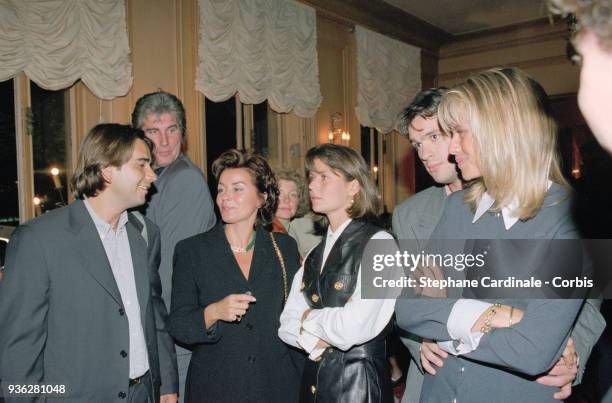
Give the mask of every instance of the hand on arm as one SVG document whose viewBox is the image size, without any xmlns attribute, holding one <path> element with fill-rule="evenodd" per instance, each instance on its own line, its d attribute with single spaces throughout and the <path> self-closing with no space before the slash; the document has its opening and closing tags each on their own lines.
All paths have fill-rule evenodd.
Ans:
<svg viewBox="0 0 612 403">
<path fill-rule="evenodd" d="M 559 387 L 561 389 L 553 395 L 556 400 L 565 400 L 571 395 L 572 389 L 572 384 L 577 374 L 579 362 L 578 356 L 576 352 L 574 343 L 571 337 L 570 337 L 561 357 L 553 367 L 544 375 L 537 378 L 537 382 L 547 386 Z"/>
<path fill-rule="evenodd" d="M 437 343 L 430 340 L 424 339 L 421 345 L 420 350 L 420 356 L 422 368 L 428 373 L 432 375 L 436 375 L 436 371 L 434 365 L 440 368 L 443 367 L 444 362 L 443 359 L 448 357 L 448 353 L 439 347 Z"/>
<path fill-rule="evenodd" d="M 544 375 L 538 378 L 536 382 L 549 386 L 555 386 L 561 389 L 553 395 L 556 400 L 563 400 L 567 398 L 571 395 L 572 385 L 577 373 L 578 359 L 573 340 L 569 338 L 564 351 L 561 357 L 553 367 Z M 523 319 L 524 312 L 519 309 L 503 305 L 499 307 L 492 306 L 484 313 L 474 325 L 472 330 L 481 329 L 485 324 L 486 317 L 490 317 L 490 325 L 492 329 L 501 328 L 506 328 L 519 323 Z M 491 309 L 495 309 L 496 313 L 491 316 Z"/>
</svg>

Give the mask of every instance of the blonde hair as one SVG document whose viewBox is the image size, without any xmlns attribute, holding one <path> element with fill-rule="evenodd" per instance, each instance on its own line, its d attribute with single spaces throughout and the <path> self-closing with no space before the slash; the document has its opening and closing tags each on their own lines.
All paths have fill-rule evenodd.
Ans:
<svg viewBox="0 0 612 403">
<path fill-rule="evenodd" d="M 516 197 L 519 205 L 513 213 L 523 221 L 535 216 L 543 204 L 549 180 L 568 187 L 561 172 L 557 147 L 557 125 L 549 113 L 546 93 L 538 83 L 522 71 L 515 68 L 495 68 L 473 75 L 446 93 L 439 106 L 438 118 L 442 128 L 448 132 L 462 125 L 468 125 L 473 135 L 475 148 L 480 160 L 481 177 L 473 181 L 466 193 L 465 200 L 475 208 L 486 190 L 497 202 L 492 211 L 498 211 L 512 203 Z"/>
<path fill-rule="evenodd" d="M 377 188 L 370 174 L 368 166 L 362 156 L 352 149 L 347 147 L 330 143 L 326 143 L 317 145 L 308 150 L 305 159 L 305 168 L 306 178 L 311 170 L 314 169 L 314 161 L 317 159 L 327 165 L 335 172 L 339 174 L 347 181 L 357 180 L 360 186 L 360 191 L 354 196 L 354 200 L 352 204 L 347 210 L 349 217 L 355 219 L 363 218 L 367 220 L 375 220 L 380 213 L 381 207 L 381 202 Z M 327 218 L 323 217 L 318 220 L 324 226 L 328 224 Z"/>
</svg>

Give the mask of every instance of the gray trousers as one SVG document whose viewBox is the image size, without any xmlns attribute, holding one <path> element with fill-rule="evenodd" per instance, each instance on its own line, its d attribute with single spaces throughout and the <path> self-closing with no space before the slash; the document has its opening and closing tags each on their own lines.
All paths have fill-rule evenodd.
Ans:
<svg viewBox="0 0 612 403">
<path fill-rule="evenodd" d="M 184 396 L 187 373 L 191 357 L 191 351 L 182 348 L 176 345 L 177 355 L 177 362 L 179 382 L 179 403 L 184 403 Z"/>
</svg>

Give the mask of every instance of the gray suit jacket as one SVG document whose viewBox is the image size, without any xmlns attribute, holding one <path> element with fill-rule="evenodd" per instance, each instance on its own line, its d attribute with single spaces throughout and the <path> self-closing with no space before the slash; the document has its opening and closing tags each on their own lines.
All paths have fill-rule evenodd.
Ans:
<svg viewBox="0 0 612 403">
<path fill-rule="evenodd" d="M 392 217 L 392 229 L 397 239 L 413 239 L 422 240 L 422 244 L 426 244 L 442 215 L 447 195 L 444 187 L 433 186 L 415 194 L 404 201 L 394 209 Z M 400 332 L 400 339 L 410 352 L 411 358 L 406 380 L 406 387 L 401 403 L 418 403 L 420 398 L 423 380 L 423 371 L 420 360 L 420 348 L 422 339 L 417 335 L 406 332 Z"/>
<path fill-rule="evenodd" d="M 463 203 L 463 192 L 458 192 L 447 199 L 448 206 L 440 220 L 440 225 L 432 236 L 443 238 L 498 238 L 510 234 L 504 232 L 503 225 L 495 221 L 491 214 L 487 214 L 475 224 L 470 223 L 473 215 L 468 206 Z M 446 320 L 454 301 L 405 301 L 398 301 L 397 308 L 397 318 L 400 326 L 413 331 L 421 336 L 438 340 L 445 340 L 449 337 L 446 331 Z M 589 300 L 580 307 L 580 314 L 570 334 L 576 343 L 576 349 L 581 361 L 581 366 L 575 383 L 579 383 L 587 360 L 593 346 L 599 337 L 605 326 L 605 322 L 599 311 L 600 300 Z M 563 228 L 564 236 L 576 234 L 569 218 L 568 200 L 555 206 L 545 209 L 534 219 L 524 223 L 520 222 L 513 227 L 510 237 L 516 238 L 551 237 L 552 225 L 563 223 L 556 229 Z M 414 367 L 418 366 L 421 372 L 418 350 L 418 337 L 412 336 L 402 339 L 411 352 L 414 360 L 411 364 L 412 376 L 409 372 L 404 402 L 419 401 L 418 385 L 421 377 Z M 452 379 L 461 385 L 461 390 L 474 392 L 467 400 L 472 401 L 492 401 L 490 396 L 477 394 L 486 389 L 479 386 L 479 378 L 486 375 L 488 370 L 497 371 L 496 378 L 490 381 L 498 385 L 504 378 L 508 378 L 508 373 L 500 369 L 489 367 L 483 372 L 480 367 L 470 373 L 474 376 L 471 383 L 462 380 Z M 458 362 L 474 365 L 473 361 L 468 361 L 460 357 L 449 357 L 443 369 L 434 377 L 427 375 L 426 378 L 438 378 L 443 383 L 442 378 L 447 377 L 453 372 L 445 367 L 457 369 L 456 374 L 463 374 L 467 371 L 465 365 L 459 366 Z M 513 301 L 519 305 L 525 304 L 537 312 L 538 309 L 552 309 L 556 311 L 557 316 L 553 315 L 546 318 L 550 320 L 559 319 L 560 306 L 571 303 L 567 301 L 560 301 L 555 309 L 553 300 L 543 301 L 541 306 L 537 305 L 535 301 Z M 441 317 L 437 318 L 443 321 L 437 330 L 443 331 L 434 337 L 432 333 L 422 331 L 428 327 L 426 317 L 430 314 L 434 316 L 434 312 Z M 513 368 L 520 372 L 533 373 L 533 366 L 537 358 L 526 356 L 520 368 Z M 565 193 L 558 185 L 553 185 L 547 197 L 547 201 L 565 198 Z M 423 393 L 421 401 L 436 401 L 436 398 L 452 399 L 449 394 L 441 396 L 435 393 L 431 396 L 431 389 Z M 499 393 L 500 389 L 496 391 L 497 401 L 515 401 L 516 395 L 505 395 Z M 483 361 L 490 362 L 488 357 L 481 344 L 478 350 L 466 356 L 484 356 Z M 435 202 L 426 203 L 430 198 L 422 197 L 421 209 L 428 210 L 428 205 L 435 206 Z M 418 210 L 414 212 L 413 217 L 433 215 L 435 211 L 424 212 Z M 552 400 L 552 389 L 548 395 L 542 392 L 542 401 Z M 516 375 L 511 375 L 509 381 L 505 381 L 508 386 L 516 383 Z M 394 230 L 396 221 L 399 222 L 402 213 L 401 209 L 397 215 L 394 212 Z M 411 238 L 404 230 L 403 234 L 398 234 L 399 238 Z M 549 368 L 544 365 L 538 368 L 544 372 Z M 420 326 L 415 327 L 413 320 L 420 321 Z M 406 224 L 401 223 L 397 228 L 405 228 Z M 497 354 L 494 347 L 490 354 Z M 493 362 L 493 364 L 505 365 L 505 363 Z M 408 390 L 408 385 L 414 386 L 412 390 Z M 553 323 L 553 328 L 561 324 Z M 474 234 L 475 229 L 481 233 Z M 548 343 L 544 340 L 538 341 L 542 343 Z M 433 379 L 432 384 L 438 383 Z M 446 385 L 449 393 L 448 387 L 452 382 Z"/>
<path fill-rule="evenodd" d="M 67 399 L 57 399 L 62 402 L 122 402 L 128 391 L 129 373 L 129 336 L 129 327 L 122 300 L 103 246 L 93 222 L 82 201 L 78 200 L 67 207 L 53 211 L 20 226 L 13 235 L 8 247 L 5 276 L 0 288 L 0 376 L 4 382 L 62 384 L 68 389 Z M 139 230 L 130 221 L 126 225 L 132 258 L 142 324 L 147 345 L 150 367 L 156 399 L 162 394 L 177 392 L 176 359 L 172 340 L 166 329 L 167 312 L 159 294 L 159 279 L 155 262 L 155 252 L 159 247 L 159 233 L 152 223 L 148 222 L 149 252 Z"/>
<path fill-rule="evenodd" d="M 395 236 L 399 239 L 417 239 L 425 242 L 429 239 L 443 212 L 446 199 L 446 192 L 444 187 L 437 187 L 433 186 L 415 194 L 404 201 L 394 209 L 392 217 L 392 226 Z"/>
<path fill-rule="evenodd" d="M 213 203 L 207 183 L 200 169 L 191 162 L 187 156 L 180 154 L 176 160 L 165 168 L 159 177 L 154 183 L 148 195 L 150 199 L 145 209 L 145 215 L 159 227 L 161 234 L 161 262 L 159 271 L 162 284 L 162 296 L 168 310 L 170 310 L 172 282 L 172 262 L 175 245 L 180 241 L 194 235 L 205 232 L 214 226 L 216 220 Z"/>
</svg>

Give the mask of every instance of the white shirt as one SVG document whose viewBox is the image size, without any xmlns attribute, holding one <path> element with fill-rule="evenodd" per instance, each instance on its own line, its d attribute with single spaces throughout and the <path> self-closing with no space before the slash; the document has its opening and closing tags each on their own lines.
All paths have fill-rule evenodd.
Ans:
<svg viewBox="0 0 612 403">
<path fill-rule="evenodd" d="M 480 317 L 492 304 L 477 300 L 467 299 L 460 299 L 454 305 L 447 321 L 447 330 L 453 341 L 437 342 L 441 348 L 450 353 L 456 355 L 464 354 L 476 350 L 483 335 L 483 332 L 472 332 L 471 329 L 475 323 Z M 507 206 L 502 207 L 501 212 L 504 223 L 505 229 L 508 230 L 518 222 L 519 218 L 513 213 L 518 206 L 518 199 L 514 198 L 512 202 Z M 495 199 L 486 191 L 481 198 L 476 209 L 472 222 L 473 224 L 484 215 L 495 203 Z M 549 180 L 547 186 L 548 189 L 553 183 Z"/>
<path fill-rule="evenodd" d="M 302 315 L 309 308 L 301 288 L 304 267 L 302 266 L 296 274 L 293 281 L 288 299 L 280 318 L 281 325 L 278 332 L 280 338 L 286 343 L 304 350 L 308 353 L 310 359 L 315 360 L 326 350 L 322 348 L 314 349 L 319 339 L 341 350 L 345 351 L 356 345 L 362 344 L 376 337 L 385 327 L 393 315 L 395 303 L 395 299 L 361 299 L 361 267 L 359 270 L 355 290 L 346 304 L 342 307 L 328 307 L 320 309 L 313 309 L 306 320 L 300 325 Z M 334 231 L 328 228 L 321 269 L 322 269 L 331 250 L 336 241 L 352 220 L 349 219 Z M 384 231 L 379 231 L 370 239 L 394 239 L 391 235 Z M 301 335 L 299 327 L 304 327 Z"/>
<path fill-rule="evenodd" d="M 118 222 L 117 228 L 114 232 L 111 225 L 98 217 L 89 203 L 85 200 L 83 201 L 95 225 L 103 245 L 125 309 L 129 326 L 129 351 L 125 352 L 129 354 L 129 378 L 134 379 L 144 375 L 149 369 L 149 362 L 145 339 L 141 321 L 139 301 L 137 295 L 131 251 L 126 228 L 128 217 L 126 210 L 121 215 Z"/>
</svg>

